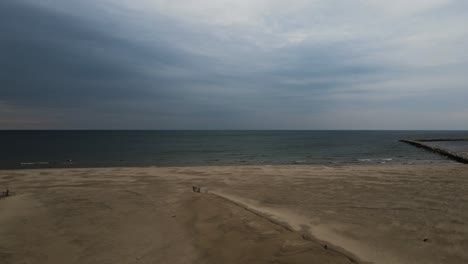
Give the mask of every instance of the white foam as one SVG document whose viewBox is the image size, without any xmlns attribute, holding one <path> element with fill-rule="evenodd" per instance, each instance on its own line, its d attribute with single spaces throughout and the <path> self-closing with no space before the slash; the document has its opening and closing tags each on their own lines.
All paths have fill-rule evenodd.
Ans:
<svg viewBox="0 0 468 264">
<path fill-rule="evenodd" d="M 24 166 L 33 165 L 46 165 L 50 163 L 48 162 L 20 162 L 20 165 Z"/>
</svg>

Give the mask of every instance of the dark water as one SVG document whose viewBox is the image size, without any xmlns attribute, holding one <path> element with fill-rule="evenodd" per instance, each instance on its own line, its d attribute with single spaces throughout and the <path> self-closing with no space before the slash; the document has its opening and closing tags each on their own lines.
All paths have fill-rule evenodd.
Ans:
<svg viewBox="0 0 468 264">
<path fill-rule="evenodd" d="M 468 137 L 468 131 L 0 131 L 0 168 L 70 167 L 144 166 L 166 166 L 246 164 L 296 164 L 389 163 L 419 163 L 452 162 L 443 157 L 397 141 L 401 139 L 455 137 Z"/>
</svg>

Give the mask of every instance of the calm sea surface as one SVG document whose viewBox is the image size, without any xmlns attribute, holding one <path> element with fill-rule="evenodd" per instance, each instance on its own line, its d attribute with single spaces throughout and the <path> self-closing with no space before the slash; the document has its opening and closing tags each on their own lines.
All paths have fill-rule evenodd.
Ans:
<svg viewBox="0 0 468 264">
<path fill-rule="evenodd" d="M 0 131 L 0 168 L 75 167 L 142 166 L 229 165 L 266 164 L 336 164 L 425 163 L 452 162 L 446 158 L 397 141 L 401 139 L 439 138 L 454 137 L 468 137 L 468 131 Z"/>
</svg>

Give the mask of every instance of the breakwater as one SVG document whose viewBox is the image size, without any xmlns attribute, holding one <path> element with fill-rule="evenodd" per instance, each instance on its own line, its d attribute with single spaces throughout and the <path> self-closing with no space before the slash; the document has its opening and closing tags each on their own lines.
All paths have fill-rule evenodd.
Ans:
<svg viewBox="0 0 468 264">
<path fill-rule="evenodd" d="M 426 142 L 430 142 L 447 141 L 468 141 L 468 138 L 436 138 L 432 139 L 416 139 L 412 141 Z"/>
<path fill-rule="evenodd" d="M 400 140 L 400 142 L 402 142 L 421 148 L 434 152 L 452 159 L 462 163 L 468 164 L 468 156 L 464 155 L 465 154 L 455 152 L 444 148 L 427 144 L 425 142 L 447 141 L 468 141 L 468 139 L 462 138 L 464 139 L 434 139 L 412 140 Z"/>
</svg>

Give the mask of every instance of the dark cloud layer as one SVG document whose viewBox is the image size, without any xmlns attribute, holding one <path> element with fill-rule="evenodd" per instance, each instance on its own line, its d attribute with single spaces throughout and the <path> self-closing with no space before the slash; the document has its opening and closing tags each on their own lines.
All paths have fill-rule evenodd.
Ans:
<svg viewBox="0 0 468 264">
<path fill-rule="evenodd" d="M 2 61 L 0 76 L 2 81 L 1 100 L 14 104 L 32 106 L 36 105 L 53 106 L 79 105 L 88 101 L 137 97 L 143 97 L 148 95 L 143 86 L 148 85 L 148 77 L 137 68 L 147 66 L 146 59 L 162 63 L 178 63 L 180 59 L 177 54 L 169 49 L 146 50 L 136 44 L 114 36 L 110 33 L 83 20 L 16 1 L 2 1 L 0 10 L 0 21 Z M 158 79 L 154 80 L 153 85 L 158 85 Z"/>
</svg>

